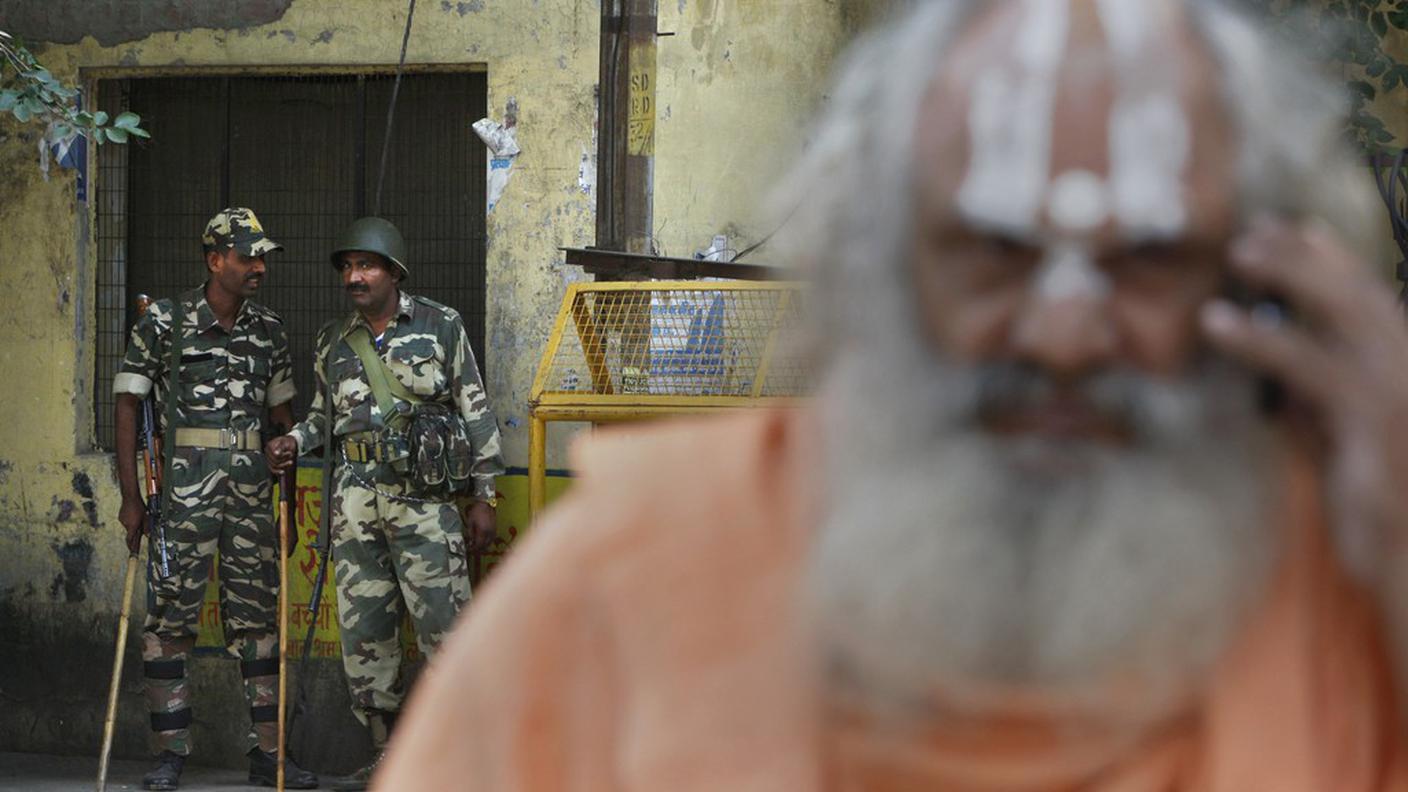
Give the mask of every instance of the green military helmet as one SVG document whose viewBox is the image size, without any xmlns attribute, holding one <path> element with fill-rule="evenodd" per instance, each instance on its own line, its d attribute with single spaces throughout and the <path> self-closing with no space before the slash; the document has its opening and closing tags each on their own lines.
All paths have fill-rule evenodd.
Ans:
<svg viewBox="0 0 1408 792">
<path fill-rule="evenodd" d="M 338 265 L 339 255 L 349 251 L 362 251 L 376 253 L 393 262 L 399 269 L 403 279 L 410 275 L 406 264 L 406 244 L 399 230 L 390 222 L 380 217 L 368 216 L 356 220 L 339 234 L 330 257 L 334 266 Z"/>
</svg>

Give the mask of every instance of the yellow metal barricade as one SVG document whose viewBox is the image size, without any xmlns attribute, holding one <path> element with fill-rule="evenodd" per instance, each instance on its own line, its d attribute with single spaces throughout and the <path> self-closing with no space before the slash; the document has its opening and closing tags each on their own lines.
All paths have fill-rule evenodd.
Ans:
<svg viewBox="0 0 1408 792">
<path fill-rule="evenodd" d="M 608 422 L 751 407 L 785 402 L 803 394 L 807 383 L 803 365 L 786 340 L 799 323 L 801 290 L 798 283 L 750 282 L 651 281 L 572 284 L 564 297 L 530 393 L 529 509 L 535 516 L 544 504 L 546 481 L 546 423 L 553 421 Z"/>
</svg>

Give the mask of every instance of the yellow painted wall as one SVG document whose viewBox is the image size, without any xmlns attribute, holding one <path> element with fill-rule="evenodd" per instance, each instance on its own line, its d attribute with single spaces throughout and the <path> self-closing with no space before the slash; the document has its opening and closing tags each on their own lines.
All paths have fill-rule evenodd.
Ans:
<svg viewBox="0 0 1408 792">
<path fill-rule="evenodd" d="M 675 34 L 658 39 L 659 88 L 656 139 L 654 223 L 657 248 L 668 255 L 688 257 L 709 246 L 714 234 L 729 234 L 731 248 L 738 250 L 763 238 L 773 228 L 761 210 L 770 189 L 805 139 L 806 123 L 817 107 L 839 43 L 846 37 L 841 11 L 835 4 L 804 0 L 660 0 L 659 30 Z M 768 261 L 766 248 L 749 255 L 749 260 Z"/>
<path fill-rule="evenodd" d="M 119 504 L 111 455 L 91 452 L 92 393 L 112 384 L 92 381 L 94 281 L 87 208 L 76 204 L 73 173 L 57 170 L 46 183 L 37 170 L 34 128 L 19 126 L 7 115 L 0 119 L 0 368 L 0 566 L 0 664 L 24 669 L 1 684 L 8 705 L 0 717 L 0 742 L 15 749 L 87 752 L 96 745 L 125 555 L 114 518 Z M 409 63 L 481 64 L 487 70 L 490 117 L 500 121 L 511 98 L 518 105 L 518 155 L 507 190 L 488 218 L 486 363 L 488 385 L 505 437 L 509 465 L 526 466 L 526 399 L 541 347 L 564 288 L 582 273 L 563 265 L 558 246 L 591 244 L 594 234 L 594 185 L 578 181 L 583 159 L 594 160 L 599 3 L 595 0 L 420 0 L 408 56 Z M 655 219 L 668 253 L 687 255 L 721 229 L 749 242 L 766 233 L 755 211 L 804 119 L 814 108 L 842 32 L 843 13 L 832 0 L 660 0 L 660 29 L 677 35 L 660 39 Z M 40 58 L 61 80 L 82 81 L 85 69 L 200 67 L 394 64 L 399 52 L 405 0 L 295 0 L 281 20 L 240 31 L 201 29 L 162 33 L 104 48 L 90 38 L 76 44 L 41 47 Z M 134 654 L 130 654 L 117 752 L 139 755 L 146 747 Z M 197 715 L 197 740 L 242 726 L 234 684 L 221 687 L 228 725 L 208 709 Z M 561 468 L 572 427 L 553 426 L 548 465 Z M 500 486 L 512 500 L 522 480 L 508 477 Z M 139 593 L 133 623 L 139 626 L 143 604 Z"/>
</svg>

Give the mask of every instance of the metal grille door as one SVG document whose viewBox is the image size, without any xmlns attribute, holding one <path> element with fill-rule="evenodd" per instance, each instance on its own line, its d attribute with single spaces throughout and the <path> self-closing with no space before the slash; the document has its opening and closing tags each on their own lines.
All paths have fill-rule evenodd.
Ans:
<svg viewBox="0 0 1408 792">
<path fill-rule="evenodd" d="M 250 206 L 285 250 L 268 256 L 268 273 L 257 300 L 281 314 L 289 331 L 299 394 L 294 403 L 295 416 L 304 417 L 313 392 L 313 339 L 322 324 L 349 311 L 328 256 L 335 234 L 353 218 L 372 213 L 391 78 L 386 75 L 158 78 L 102 81 L 99 87 L 100 106 L 110 112 L 126 108 L 141 114 L 153 137 L 129 147 L 108 146 L 101 149 L 97 190 L 99 316 L 95 418 L 99 445 L 113 447 L 111 382 L 123 353 L 135 294 L 170 297 L 204 282 L 199 236 L 207 219 L 223 206 Z M 486 113 L 486 81 L 483 72 L 405 74 L 399 94 L 381 210 L 407 237 L 410 274 L 405 289 L 459 310 L 482 367 L 485 306 L 485 150 L 469 125 Z"/>
</svg>

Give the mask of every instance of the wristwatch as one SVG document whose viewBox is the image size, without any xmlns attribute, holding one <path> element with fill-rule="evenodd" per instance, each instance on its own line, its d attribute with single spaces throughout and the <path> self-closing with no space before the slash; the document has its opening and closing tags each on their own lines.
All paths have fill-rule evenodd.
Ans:
<svg viewBox="0 0 1408 792">
<path fill-rule="evenodd" d="M 477 502 L 485 503 L 492 509 L 497 509 L 498 501 L 497 496 L 490 496 L 488 497 L 477 497 L 473 499 Z"/>
</svg>

